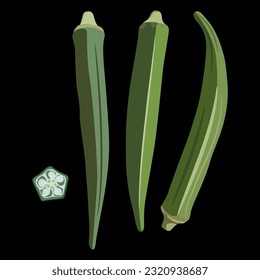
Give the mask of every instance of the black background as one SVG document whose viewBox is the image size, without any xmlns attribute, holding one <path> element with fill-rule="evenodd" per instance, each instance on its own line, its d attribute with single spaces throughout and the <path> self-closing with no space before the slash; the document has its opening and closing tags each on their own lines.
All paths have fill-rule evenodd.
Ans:
<svg viewBox="0 0 260 280">
<path fill-rule="evenodd" d="M 54 1 L 14 4 L 9 8 L 2 8 L 8 19 L 2 27 L 2 44 L 6 51 L 3 55 L 3 60 L 6 64 L 2 79 L 7 84 L 2 95 L 2 139 L 6 142 L 2 146 L 3 163 L 2 174 L 0 259 L 259 259 L 259 212 L 257 169 L 259 165 L 256 136 L 258 125 L 256 121 L 258 111 L 254 109 L 259 88 L 253 85 L 255 72 L 251 65 L 257 64 L 255 33 L 251 30 L 256 19 L 253 15 L 254 8 L 249 2 L 229 7 L 217 1 L 192 1 L 181 4 L 177 1 L 141 1 L 107 2 L 102 1 Z M 162 217 L 160 207 L 166 195 L 193 120 L 201 88 L 205 55 L 205 42 L 203 32 L 192 16 L 196 10 L 201 11 L 211 23 L 219 37 L 226 59 L 229 90 L 229 96 L 226 120 L 206 177 L 193 209 L 191 219 L 183 225 L 179 225 L 170 232 L 161 229 Z M 135 226 L 127 188 L 125 165 L 125 129 L 128 92 L 137 39 L 138 26 L 155 10 L 160 10 L 170 30 L 165 63 L 156 143 L 147 198 L 145 217 L 145 229 L 141 234 Z M 104 52 L 110 132 L 110 159 L 107 186 L 96 249 L 92 251 L 88 245 L 88 227 L 87 194 L 83 149 L 79 121 L 79 110 L 75 78 L 74 48 L 72 38 L 73 29 L 80 23 L 82 13 L 88 10 L 94 13 L 97 22 L 105 31 Z M 32 184 L 32 178 L 48 166 L 51 166 L 68 175 L 69 181 L 66 197 L 62 200 L 41 202 Z"/>
</svg>

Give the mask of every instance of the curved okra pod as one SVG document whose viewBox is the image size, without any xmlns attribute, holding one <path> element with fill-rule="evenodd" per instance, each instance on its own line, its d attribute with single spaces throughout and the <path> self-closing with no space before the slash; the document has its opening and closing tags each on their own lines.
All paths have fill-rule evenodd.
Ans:
<svg viewBox="0 0 260 280">
<path fill-rule="evenodd" d="M 93 14 L 90 12 L 84 12 L 80 25 L 76 27 L 73 33 L 73 40 L 75 48 L 76 74 L 77 87 L 80 109 L 80 121 L 85 160 L 88 197 L 89 225 L 89 244 L 92 249 L 95 248 L 103 201 L 105 192 L 108 168 L 109 146 L 108 116 L 103 55 L 103 49 L 104 33 L 103 29 L 96 24 Z"/>
<path fill-rule="evenodd" d="M 164 218 L 162 226 L 165 230 L 169 231 L 177 224 L 186 222 L 190 217 L 191 211 L 196 198 L 206 175 L 210 162 L 213 153 L 223 127 L 227 106 L 228 89 L 227 84 L 226 66 L 223 52 L 218 38 L 213 28 L 206 18 L 199 12 L 195 12 L 194 16 L 204 33 L 206 42 L 206 54 L 204 74 L 201 93 L 199 102 L 191 130 L 172 181 L 169 191 L 161 207 Z"/>
<path fill-rule="evenodd" d="M 128 187 L 136 224 L 139 231 L 144 230 L 144 212 L 146 196 L 155 142 L 157 126 L 161 86 L 164 61 L 169 30 L 167 25 L 164 24 L 160 11 L 154 11 L 151 15 L 139 28 L 137 45 L 132 75 L 131 79 L 127 113 L 126 136 L 126 160 Z"/>
</svg>

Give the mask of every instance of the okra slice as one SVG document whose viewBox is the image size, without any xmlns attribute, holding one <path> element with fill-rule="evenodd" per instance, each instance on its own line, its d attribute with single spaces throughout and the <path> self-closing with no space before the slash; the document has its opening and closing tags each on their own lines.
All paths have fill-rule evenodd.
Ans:
<svg viewBox="0 0 260 280">
<path fill-rule="evenodd" d="M 68 181 L 68 176 L 63 173 L 62 173 L 51 166 L 45 168 L 42 172 L 33 178 L 33 184 L 38 194 L 41 201 L 55 200 L 62 199 L 64 198 L 66 193 Z"/>
</svg>

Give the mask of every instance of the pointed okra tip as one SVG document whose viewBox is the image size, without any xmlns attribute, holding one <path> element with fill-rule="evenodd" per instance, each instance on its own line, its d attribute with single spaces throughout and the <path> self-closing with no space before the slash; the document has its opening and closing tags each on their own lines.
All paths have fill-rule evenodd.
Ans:
<svg viewBox="0 0 260 280">
<path fill-rule="evenodd" d="M 94 250 L 96 246 L 96 238 L 95 238 L 91 236 L 89 238 L 89 245 L 90 249 Z"/>
<path fill-rule="evenodd" d="M 150 14 L 149 18 L 143 23 L 151 22 L 152 23 L 159 23 L 164 24 L 162 17 L 162 15 L 160 11 L 156 10 L 155 10 Z"/>
<path fill-rule="evenodd" d="M 193 15 L 196 21 L 201 24 L 202 23 L 206 21 L 207 21 L 205 17 L 201 12 L 197 11 L 195 11 Z"/>
<path fill-rule="evenodd" d="M 143 232 L 144 228 L 144 220 L 140 220 L 139 222 L 138 220 L 136 226 L 138 231 L 141 232 Z"/>
<path fill-rule="evenodd" d="M 93 250 L 95 249 L 96 245 L 95 243 L 91 242 L 89 244 L 90 249 Z"/>
</svg>

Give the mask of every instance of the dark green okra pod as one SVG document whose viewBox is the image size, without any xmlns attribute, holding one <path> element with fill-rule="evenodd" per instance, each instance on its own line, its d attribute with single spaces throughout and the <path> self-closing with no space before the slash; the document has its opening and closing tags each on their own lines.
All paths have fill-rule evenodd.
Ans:
<svg viewBox="0 0 260 280">
<path fill-rule="evenodd" d="M 206 54 L 204 74 L 201 93 L 199 102 L 191 130 L 172 181 L 169 191 L 163 203 L 161 208 L 164 218 L 162 227 L 166 230 L 171 230 L 177 224 L 186 222 L 190 217 L 192 208 L 205 177 L 210 163 L 211 158 L 223 127 L 227 106 L 228 93 L 226 67 L 224 56 L 219 40 L 213 28 L 206 18 L 199 12 L 195 12 L 194 16 L 204 33 L 206 42 Z"/>
<path fill-rule="evenodd" d="M 103 55 L 103 49 L 104 33 L 103 29 L 96 24 L 93 14 L 90 12 L 84 12 L 81 23 L 73 32 L 73 39 L 75 47 L 76 71 L 77 88 L 80 108 L 80 121 L 85 159 L 88 197 L 89 225 L 89 244 L 92 249 L 95 248 L 106 185 L 108 167 L 109 147 L 108 114 L 107 109 L 106 88 Z"/>
</svg>

